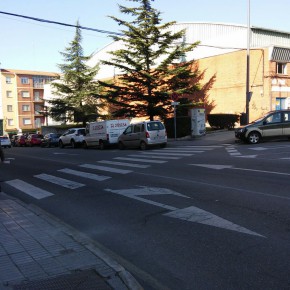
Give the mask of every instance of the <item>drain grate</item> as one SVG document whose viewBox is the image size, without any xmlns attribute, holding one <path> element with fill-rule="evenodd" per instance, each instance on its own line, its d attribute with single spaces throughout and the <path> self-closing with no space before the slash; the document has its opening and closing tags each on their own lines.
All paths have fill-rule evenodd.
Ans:
<svg viewBox="0 0 290 290">
<path fill-rule="evenodd" d="M 39 280 L 27 282 L 22 283 L 13 287 L 13 290 L 111 290 L 111 289 L 102 277 L 97 274 L 95 270 L 86 270 L 84 271 L 76 272 L 72 274 L 68 274 L 46 279 Z"/>
</svg>

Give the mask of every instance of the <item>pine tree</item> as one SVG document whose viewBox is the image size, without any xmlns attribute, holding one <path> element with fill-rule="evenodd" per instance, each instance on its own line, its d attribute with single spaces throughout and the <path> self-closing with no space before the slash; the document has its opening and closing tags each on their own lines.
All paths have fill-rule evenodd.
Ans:
<svg viewBox="0 0 290 290">
<path fill-rule="evenodd" d="M 76 32 L 74 38 L 61 54 L 63 56 L 65 63 L 58 65 L 62 73 L 59 81 L 53 82 L 52 86 L 54 90 L 53 92 L 56 97 L 48 102 L 52 105 L 49 109 L 49 115 L 51 115 L 53 119 L 66 123 L 67 121 L 74 122 L 82 122 L 85 127 L 86 121 L 95 120 L 99 114 L 98 109 L 102 107 L 96 96 L 99 96 L 100 87 L 98 83 L 95 79 L 95 77 L 98 71 L 98 65 L 92 68 L 86 65 L 86 62 L 91 56 L 83 56 L 83 49 L 81 44 L 82 38 L 79 22 L 77 22 Z"/>
<path fill-rule="evenodd" d="M 152 0 L 129 0 L 127 1 L 137 2 L 141 5 L 132 8 L 119 5 L 121 13 L 132 16 L 133 20 L 130 22 L 111 16 L 119 25 L 123 26 L 127 29 L 122 30 L 123 36 L 111 36 L 114 40 L 124 44 L 124 48 L 114 51 L 110 51 L 111 59 L 101 63 L 113 66 L 122 71 L 113 83 L 105 82 L 100 82 L 107 90 L 107 98 L 109 102 L 115 106 L 114 116 L 144 117 L 146 116 L 152 121 L 156 115 L 163 120 L 172 110 L 171 101 L 172 103 L 171 94 L 174 93 L 179 95 L 192 94 L 200 89 L 199 84 L 191 81 L 197 77 L 196 71 L 192 70 L 194 61 L 184 61 L 186 53 L 193 50 L 197 46 L 198 42 L 189 45 L 182 41 L 185 34 L 184 30 L 177 32 L 171 32 L 170 27 L 176 23 L 175 21 L 161 24 L 160 12 L 159 12 L 151 6 Z"/>
</svg>

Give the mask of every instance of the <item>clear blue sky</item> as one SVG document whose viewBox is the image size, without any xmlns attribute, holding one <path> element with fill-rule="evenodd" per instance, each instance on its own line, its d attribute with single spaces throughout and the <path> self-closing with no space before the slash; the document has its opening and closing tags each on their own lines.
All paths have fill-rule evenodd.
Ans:
<svg viewBox="0 0 290 290">
<path fill-rule="evenodd" d="M 1 29 L 0 36 L 0 58 L 1 68 L 59 72 L 57 65 L 64 62 L 60 54 L 73 38 L 76 29 L 57 25 L 37 22 L 21 18 L 0 14 L 0 25 Z M 123 0 L 29 0 L 0 1 L 0 11 L 71 24 L 75 24 L 78 19 L 82 26 L 98 29 L 119 32 L 120 27 L 107 15 L 112 15 L 124 19 L 125 15 L 120 15 L 118 5 L 135 6 L 135 2 Z M 248 0 L 155 0 L 151 5 L 161 12 L 163 21 L 192 22 L 198 21 L 209 22 L 218 22 L 247 25 Z M 251 25 L 290 32 L 290 22 L 289 18 L 290 0 L 250 0 L 251 6 Z M 111 39 L 105 34 L 82 30 L 83 39 L 82 43 L 84 54 L 88 55 L 110 43 Z"/>
</svg>

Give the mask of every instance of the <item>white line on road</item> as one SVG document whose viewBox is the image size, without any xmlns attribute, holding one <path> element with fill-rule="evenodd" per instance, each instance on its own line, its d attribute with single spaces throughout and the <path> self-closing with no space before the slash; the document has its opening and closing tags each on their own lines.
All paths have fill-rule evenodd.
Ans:
<svg viewBox="0 0 290 290">
<path fill-rule="evenodd" d="M 85 168 L 86 168 L 99 170 L 104 171 L 115 173 L 126 174 L 130 173 L 133 171 L 120 169 L 108 167 L 95 165 L 93 164 L 83 164 L 78 166 Z"/>
<path fill-rule="evenodd" d="M 57 171 L 78 176 L 94 180 L 101 181 L 106 180 L 112 178 L 108 176 L 104 176 L 90 173 L 86 172 L 79 171 L 66 168 L 62 169 Z"/>
<path fill-rule="evenodd" d="M 162 164 L 160 163 L 165 163 L 168 161 L 158 160 L 151 160 L 145 159 L 135 158 L 119 157 L 115 157 L 117 158 L 113 158 L 119 160 L 135 161 L 150 163 L 157 163 Z"/>
<path fill-rule="evenodd" d="M 74 189 L 85 186 L 85 184 L 83 184 L 69 180 L 55 176 L 47 174 L 40 174 L 38 175 L 34 175 L 34 177 L 35 177 L 48 182 L 59 185 L 60 186 L 71 189 Z"/>
<path fill-rule="evenodd" d="M 117 162 L 105 160 L 101 160 L 96 162 L 104 164 L 117 165 L 130 167 L 139 168 L 147 168 L 151 166 L 149 165 L 137 164 L 122 162 Z"/>
<path fill-rule="evenodd" d="M 158 151 L 159 152 L 142 152 L 141 154 L 149 155 L 153 155 L 168 156 L 177 156 L 188 157 L 194 155 L 192 154 L 180 153 L 180 151 L 176 152 L 177 153 L 173 152 L 166 152 L 166 153 Z"/>
<path fill-rule="evenodd" d="M 144 158 L 148 157 L 149 154 L 150 156 L 150 158 L 161 159 L 169 159 L 174 160 L 181 159 L 181 157 L 176 157 L 166 156 L 162 156 L 150 155 L 150 152 L 148 155 L 144 154 L 140 155 L 129 155 L 127 156 L 134 157 L 143 157 L 141 158 L 145 157 Z"/>
<path fill-rule="evenodd" d="M 48 197 L 53 195 L 53 193 L 49 192 L 38 187 L 32 185 L 28 183 L 18 179 L 13 179 L 15 180 L 6 181 L 7 184 L 25 193 L 26 194 L 31 196 L 37 199 L 40 199 Z"/>
</svg>

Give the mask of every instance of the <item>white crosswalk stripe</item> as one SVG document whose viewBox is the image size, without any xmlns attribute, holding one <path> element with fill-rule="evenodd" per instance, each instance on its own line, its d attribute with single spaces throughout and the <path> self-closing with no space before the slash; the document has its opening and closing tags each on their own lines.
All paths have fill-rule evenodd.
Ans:
<svg viewBox="0 0 290 290">
<path fill-rule="evenodd" d="M 160 164 L 165 163 L 168 161 L 160 160 L 153 160 L 138 158 L 134 158 L 120 157 L 116 157 L 113 159 L 122 160 L 133 161 L 151 163 L 156 163 Z"/>
<path fill-rule="evenodd" d="M 122 162 L 118 162 L 105 160 L 96 161 L 98 162 L 98 163 L 114 165 L 118 165 L 127 167 L 142 168 L 147 168 L 151 166 L 149 165 L 137 164 Z"/>
<path fill-rule="evenodd" d="M 166 152 L 162 152 L 158 151 L 160 152 L 143 152 L 140 154 L 151 155 L 167 156 L 179 156 L 186 157 L 191 156 L 194 154 L 190 154 L 175 152 L 168 152 L 164 153 Z"/>
<path fill-rule="evenodd" d="M 133 171 L 121 169 L 109 167 L 96 165 L 92 164 L 81 164 L 83 165 L 78 165 L 81 167 L 90 169 L 94 169 L 104 171 L 115 173 L 126 174 L 130 173 Z"/>
<path fill-rule="evenodd" d="M 19 179 L 13 179 L 15 180 L 6 181 L 5 183 L 23 192 L 28 195 L 37 199 L 42 199 L 51 196 L 53 196 L 53 193 L 50 192 L 42 189 Z"/>
<path fill-rule="evenodd" d="M 166 159 L 175 160 L 183 158 L 181 157 L 164 156 L 161 156 L 151 155 L 150 158 L 161 159 Z M 131 154 L 133 155 L 127 155 L 130 157 L 137 157 L 148 158 L 148 155 L 144 154 L 143 155 L 139 155 L 135 154 L 137 155 Z"/>
<path fill-rule="evenodd" d="M 112 178 L 108 176 L 104 176 L 90 173 L 81 171 L 73 170 L 68 168 L 64 168 L 57 171 L 61 172 L 77 176 L 81 177 L 98 181 L 101 181 L 106 180 Z"/>
<path fill-rule="evenodd" d="M 59 185 L 66 188 L 73 189 L 74 189 L 85 186 L 85 184 L 80 183 L 69 180 L 55 176 L 42 173 L 44 174 L 34 175 L 34 177 L 35 177 L 51 183 Z"/>
</svg>

